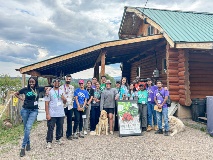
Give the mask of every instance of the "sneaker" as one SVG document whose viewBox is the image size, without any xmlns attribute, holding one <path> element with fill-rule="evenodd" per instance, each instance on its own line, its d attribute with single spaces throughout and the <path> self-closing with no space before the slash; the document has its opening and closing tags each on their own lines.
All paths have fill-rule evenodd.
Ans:
<svg viewBox="0 0 213 160">
<path fill-rule="evenodd" d="M 21 148 L 20 154 L 20 158 L 21 157 L 25 156 L 25 148 Z"/>
<path fill-rule="evenodd" d="M 72 136 L 70 136 L 66 138 L 69 140 L 72 140 Z"/>
<path fill-rule="evenodd" d="M 165 131 L 164 136 L 169 136 L 169 135 L 168 131 Z"/>
<path fill-rule="evenodd" d="M 163 134 L 163 130 L 161 129 L 160 129 L 156 131 L 155 134 Z"/>
<path fill-rule="evenodd" d="M 113 135 L 113 131 L 110 131 L 110 134 Z"/>
<path fill-rule="evenodd" d="M 158 126 L 156 125 L 154 125 L 154 130 L 157 131 L 158 130 Z"/>
<path fill-rule="evenodd" d="M 84 131 L 84 135 L 87 135 L 87 131 L 85 129 Z"/>
<path fill-rule="evenodd" d="M 48 141 L 46 148 L 48 149 L 52 149 L 51 144 L 53 143 L 49 142 Z"/>
<path fill-rule="evenodd" d="M 94 131 L 90 131 L 90 135 L 95 135 L 97 133 Z"/>
<path fill-rule="evenodd" d="M 84 138 L 84 134 L 82 130 L 79 134 L 80 139 L 81 138 Z"/>
<path fill-rule="evenodd" d="M 31 149 L 30 144 L 27 144 L 26 147 L 26 151 L 30 151 Z"/>
<path fill-rule="evenodd" d="M 78 139 L 78 137 L 77 133 L 74 133 L 73 135 L 73 139 Z"/>
<path fill-rule="evenodd" d="M 148 132 L 152 130 L 152 128 L 149 124 L 146 131 Z"/>
<path fill-rule="evenodd" d="M 63 145 L 64 144 L 61 139 L 57 140 L 56 139 L 56 143 L 59 145 Z"/>
</svg>

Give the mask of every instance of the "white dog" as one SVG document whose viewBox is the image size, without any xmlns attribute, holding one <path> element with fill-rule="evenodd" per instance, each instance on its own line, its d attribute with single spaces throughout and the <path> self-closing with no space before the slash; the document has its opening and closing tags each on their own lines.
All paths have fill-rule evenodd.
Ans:
<svg viewBox="0 0 213 160">
<path fill-rule="evenodd" d="M 169 131 L 171 132 L 170 136 L 174 136 L 176 134 L 180 132 L 185 131 L 185 126 L 181 120 L 173 116 L 169 116 L 169 127 L 170 127 Z"/>
</svg>

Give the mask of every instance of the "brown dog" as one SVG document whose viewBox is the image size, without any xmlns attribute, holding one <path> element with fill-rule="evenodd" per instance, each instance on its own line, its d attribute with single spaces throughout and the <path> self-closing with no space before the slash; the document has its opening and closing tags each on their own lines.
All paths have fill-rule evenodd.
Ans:
<svg viewBox="0 0 213 160">
<path fill-rule="evenodd" d="M 104 109 L 103 111 L 102 109 L 101 114 L 99 118 L 99 122 L 96 126 L 96 131 L 95 129 L 96 135 L 100 136 L 101 133 L 108 135 L 108 122 L 107 113 Z"/>
</svg>

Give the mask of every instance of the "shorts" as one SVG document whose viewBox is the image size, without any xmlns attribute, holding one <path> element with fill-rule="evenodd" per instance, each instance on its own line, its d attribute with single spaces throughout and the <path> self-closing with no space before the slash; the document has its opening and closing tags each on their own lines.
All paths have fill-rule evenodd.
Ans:
<svg viewBox="0 0 213 160">
<path fill-rule="evenodd" d="M 109 114 L 110 113 L 114 114 L 114 108 L 103 108 L 103 110 L 104 110 Z"/>
</svg>

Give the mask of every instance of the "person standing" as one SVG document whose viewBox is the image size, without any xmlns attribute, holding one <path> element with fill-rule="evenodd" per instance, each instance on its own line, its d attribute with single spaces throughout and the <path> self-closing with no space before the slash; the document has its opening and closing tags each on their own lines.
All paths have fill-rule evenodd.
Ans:
<svg viewBox="0 0 213 160">
<path fill-rule="evenodd" d="M 111 88 L 111 82 L 112 81 L 108 80 L 106 82 L 106 89 L 102 92 L 101 97 L 101 102 L 100 106 L 101 110 L 105 110 L 107 113 L 109 121 L 110 134 L 113 134 L 113 119 L 115 104 L 115 100 L 117 100 L 119 95 L 118 94 L 117 89 L 113 88 Z"/>
<path fill-rule="evenodd" d="M 92 84 L 91 88 L 95 90 L 96 88 L 97 79 L 98 78 L 94 77 L 92 79 Z"/>
<path fill-rule="evenodd" d="M 88 100 L 89 98 L 88 92 L 84 89 L 84 80 L 79 80 L 79 88 L 77 88 L 74 92 L 74 100 L 73 107 L 75 118 L 73 130 L 74 134 L 73 135 L 73 139 L 78 139 L 77 131 L 76 133 L 78 126 L 79 128 L 79 133 L 80 131 L 79 136 L 80 138 L 84 138 L 84 134 L 82 130 L 83 126 L 83 116 L 85 116 L 85 111 L 87 102 L 87 98 Z"/>
<path fill-rule="evenodd" d="M 86 89 L 88 93 L 89 97 L 87 100 L 86 109 L 85 108 L 86 118 L 84 118 L 84 134 L 87 135 L 88 128 L 88 124 L 90 116 L 91 104 L 92 101 L 94 96 L 94 90 L 91 88 L 92 84 L 92 83 L 89 79 L 87 82 Z"/>
<path fill-rule="evenodd" d="M 126 96 L 128 96 L 128 100 L 134 100 L 137 98 L 135 98 L 137 95 L 134 90 L 134 86 L 132 82 L 129 87 L 128 95 Z"/>
<path fill-rule="evenodd" d="M 67 126 L 66 137 L 68 140 L 72 140 L 72 123 L 73 107 L 74 91 L 74 87 L 71 85 L 70 85 L 72 78 L 70 74 L 68 74 L 67 76 L 66 74 L 65 81 L 67 83 L 61 86 L 60 87 L 61 91 L 62 89 L 64 93 L 64 95 L 67 100 L 66 104 L 64 104 L 64 110 L 65 114 L 67 117 Z"/>
<path fill-rule="evenodd" d="M 94 92 L 94 95 L 93 100 L 91 104 L 90 120 L 90 132 L 91 130 L 90 134 L 93 135 L 95 134 L 96 125 L 98 124 L 100 115 L 100 103 L 101 95 L 100 86 L 99 82 L 96 82 L 96 88 Z"/>
<path fill-rule="evenodd" d="M 105 84 L 106 80 L 106 76 L 101 76 L 101 81 L 100 90 L 103 91 L 104 91 L 106 87 L 106 82 Z"/>
<path fill-rule="evenodd" d="M 118 104 L 116 100 L 115 105 L 115 118 L 114 122 L 115 120 L 114 125 L 114 131 L 118 131 L 119 130 L 118 123 L 118 117 L 117 108 Z M 116 88 L 119 96 L 119 100 L 122 100 L 122 94 L 120 94 L 121 92 L 121 82 L 120 81 L 116 81 Z"/>
<path fill-rule="evenodd" d="M 154 109 L 155 104 L 154 97 L 154 93 L 156 89 L 157 91 L 157 86 L 156 86 L 152 84 L 152 80 L 149 78 L 147 78 L 147 86 L 146 88 L 148 92 L 148 100 L 147 104 L 148 114 L 148 124 L 147 131 L 151 131 L 153 128 L 152 123 L 154 123 L 154 130 L 157 131 L 158 129 L 157 124 L 157 120 L 156 111 Z"/>
<path fill-rule="evenodd" d="M 154 100 L 155 102 L 158 107 L 158 109 L 162 109 L 162 111 L 161 112 L 157 111 L 156 112 L 157 116 L 158 130 L 154 133 L 157 134 L 163 134 L 162 125 L 162 118 L 163 116 L 165 127 L 164 125 L 165 131 L 164 135 L 167 136 L 169 135 L 169 131 L 168 114 L 168 107 L 166 103 L 167 100 L 169 95 L 169 91 L 164 89 L 163 86 L 163 85 L 162 81 L 158 80 L 157 81 L 157 85 L 158 89 L 154 92 Z"/>
<path fill-rule="evenodd" d="M 30 132 L 33 124 L 37 117 L 38 113 L 38 105 L 39 93 L 47 89 L 49 87 L 39 87 L 37 77 L 30 77 L 28 80 L 28 85 L 20 90 L 14 94 L 17 98 L 23 101 L 24 101 L 22 108 L 20 112 L 23 121 L 24 127 L 24 136 L 20 153 L 20 157 L 26 156 L 25 155 L 25 148 L 27 152 L 31 150 L 30 143 Z M 23 98 L 19 95 L 24 93 L 25 97 L 26 98 Z"/>
<path fill-rule="evenodd" d="M 139 85 L 138 98 L 139 111 L 140 119 L 141 127 L 142 131 L 146 131 L 147 125 L 147 103 L 148 93 L 146 89 L 145 91 L 145 86 L 142 84 Z"/>
<path fill-rule="evenodd" d="M 129 88 L 126 77 L 122 77 L 121 82 L 121 90 L 122 100 L 126 100 L 128 97 L 127 98 L 128 92 L 128 88 Z"/>
<path fill-rule="evenodd" d="M 54 87 L 50 90 L 48 95 L 45 96 L 45 107 L 47 123 L 47 127 L 48 127 L 46 139 L 47 144 L 46 148 L 50 149 L 52 148 L 53 134 L 54 128 L 56 124 L 56 141 L 59 145 L 63 144 L 61 140 L 64 120 L 65 115 L 64 110 L 64 105 L 67 101 L 65 97 L 64 96 L 64 91 L 59 88 L 60 84 L 60 79 L 54 79 L 53 81 L 53 85 Z"/>
</svg>

